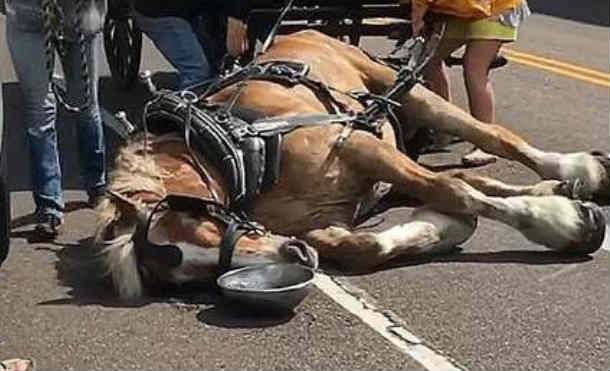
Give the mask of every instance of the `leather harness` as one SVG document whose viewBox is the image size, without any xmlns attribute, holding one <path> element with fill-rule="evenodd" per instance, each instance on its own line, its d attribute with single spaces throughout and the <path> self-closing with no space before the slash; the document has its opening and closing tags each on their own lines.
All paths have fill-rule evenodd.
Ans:
<svg viewBox="0 0 610 371">
<path fill-rule="evenodd" d="M 352 128 L 366 130 L 380 137 L 382 118 L 388 118 L 394 128 L 399 149 L 406 153 L 401 124 L 392 110 L 401 105 L 392 99 L 412 89 L 416 83 L 421 82 L 421 70 L 427 61 L 416 64 L 407 63 L 399 68 L 396 83 L 382 96 L 364 92 L 342 92 L 309 76 L 309 66 L 299 61 L 270 61 L 258 64 L 250 64 L 218 80 L 208 87 L 206 91 L 195 99 L 185 99 L 185 95 L 173 92 L 161 93 L 146 105 L 144 116 L 144 129 L 160 135 L 171 131 L 184 131 L 186 144 L 196 163 L 200 163 L 200 157 L 210 161 L 221 173 L 229 187 L 229 204 L 224 205 L 217 200 L 199 200 L 186 196 L 169 195 L 159 203 L 169 203 L 172 209 L 204 209 L 208 217 L 216 218 L 227 225 L 222 241 L 219 263 L 222 272 L 230 268 L 232 254 L 237 241 L 244 233 L 261 232 L 263 228 L 248 219 L 247 213 L 254 197 L 274 184 L 279 175 L 283 135 L 301 127 L 327 125 L 331 123 L 341 123 Z M 278 118 L 248 118 L 230 105 L 221 106 L 208 103 L 207 98 L 225 88 L 235 84 L 243 84 L 249 80 L 266 80 L 289 86 L 301 84 L 312 90 L 327 106 L 329 113 L 303 114 Z M 365 107 L 364 112 L 353 112 L 334 97 L 331 91 L 342 93 L 361 102 Z M 145 228 L 140 227 L 138 235 L 148 244 L 147 232 L 152 213 Z"/>
</svg>

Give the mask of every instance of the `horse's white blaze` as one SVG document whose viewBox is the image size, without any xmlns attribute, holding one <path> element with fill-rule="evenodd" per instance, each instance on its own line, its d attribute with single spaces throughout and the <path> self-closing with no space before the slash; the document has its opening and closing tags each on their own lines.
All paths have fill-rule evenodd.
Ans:
<svg viewBox="0 0 610 371">
<path fill-rule="evenodd" d="M 179 248 L 182 254 L 182 263 L 177 267 L 170 271 L 173 283 L 183 283 L 195 280 L 209 278 L 208 272 L 210 267 L 218 266 L 220 249 L 218 248 L 208 248 L 196 245 L 178 242 L 173 245 Z M 268 263 L 274 262 L 270 259 L 259 255 L 250 255 L 234 254 L 231 263 L 231 267 L 238 267 Z M 200 267 L 200 269 L 191 269 L 194 267 Z"/>
</svg>

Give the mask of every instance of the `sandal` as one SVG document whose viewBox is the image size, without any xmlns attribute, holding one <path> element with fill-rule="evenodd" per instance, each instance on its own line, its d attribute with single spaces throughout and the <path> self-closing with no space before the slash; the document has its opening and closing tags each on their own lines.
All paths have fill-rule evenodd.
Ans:
<svg viewBox="0 0 610 371">
<path fill-rule="evenodd" d="M 0 361 L 0 370 L 5 371 L 31 371 L 35 370 L 35 361 L 30 359 L 19 359 L 15 358 L 17 359 L 12 359 Z"/>
</svg>

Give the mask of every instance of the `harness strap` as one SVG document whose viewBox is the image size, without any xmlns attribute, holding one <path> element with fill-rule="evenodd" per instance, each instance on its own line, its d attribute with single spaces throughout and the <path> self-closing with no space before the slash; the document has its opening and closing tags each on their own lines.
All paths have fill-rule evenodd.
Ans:
<svg viewBox="0 0 610 371">
<path fill-rule="evenodd" d="M 251 231 L 250 229 L 245 227 L 242 223 L 232 220 L 228 225 L 224 233 L 221 241 L 219 257 L 219 265 L 221 273 L 230 270 L 233 255 L 237 242 L 240 238 Z"/>
<path fill-rule="evenodd" d="M 341 123 L 353 121 L 357 115 L 354 114 L 304 114 L 300 115 L 297 115 L 285 117 L 258 119 L 251 124 L 251 127 L 255 134 L 263 137 L 267 137 L 286 133 L 301 127 L 314 126 L 319 126 L 328 125 L 329 122 L 337 123 Z"/>
</svg>

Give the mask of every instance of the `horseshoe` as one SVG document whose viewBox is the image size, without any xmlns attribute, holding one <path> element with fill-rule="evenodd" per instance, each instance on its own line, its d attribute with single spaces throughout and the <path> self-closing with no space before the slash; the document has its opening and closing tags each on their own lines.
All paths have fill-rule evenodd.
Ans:
<svg viewBox="0 0 610 371">
<path fill-rule="evenodd" d="M 605 175 L 604 180 L 601 187 L 597 190 L 593 196 L 593 201 L 598 204 L 603 205 L 610 205 L 610 152 L 602 151 L 597 150 L 590 153 L 600 164 L 605 170 Z"/>
</svg>

